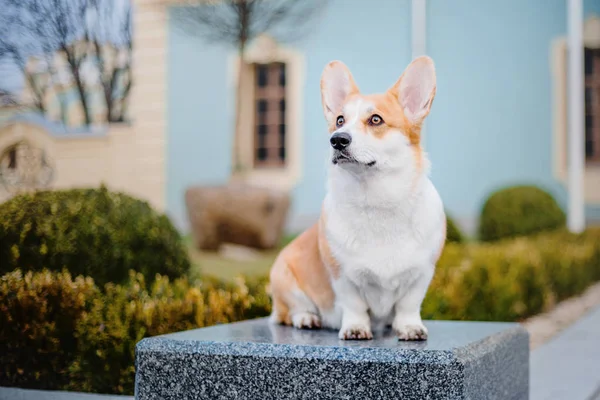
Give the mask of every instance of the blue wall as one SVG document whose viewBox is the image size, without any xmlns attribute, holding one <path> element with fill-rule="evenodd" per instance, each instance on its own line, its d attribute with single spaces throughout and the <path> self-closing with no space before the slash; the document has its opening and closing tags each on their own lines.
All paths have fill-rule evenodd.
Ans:
<svg viewBox="0 0 600 400">
<path fill-rule="evenodd" d="M 306 80 L 304 105 L 303 160 L 303 177 L 293 192 L 292 221 L 300 216 L 312 217 L 318 214 L 325 191 L 326 160 L 328 148 L 327 132 L 321 105 L 319 83 L 322 70 L 330 60 L 340 59 L 350 67 L 361 89 L 365 91 L 383 91 L 393 84 L 410 60 L 410 0 L 378 0 L 378 7 L 365 10 L 364 0 L 338 0 L 331 2 L 312 34 L 298 42 L 289 44 L 305 54 Z M 220 46 L 208 45 L 198 38 L 192 38 L 180 31 L 175 24 L 175 13 L 182 9 L 170 8 L 169 41 L 168 143 L 167 202 L 168 213 L 180 227 L 185 227 L 186 216 L 183 198 L 186 187 L 195 184 L 226 183 L 230 169 L 231 134 L 233 127 L 233 88 L 230 81 L 227 58 L 236 51 Z"/>
<path fill-rule="evenodd" d="M 566 0 L 428 0 L 428 52 L 436 63 L 438 78 L 437 96 L 427 126 L 426 148 L 432 161 L 432 177 L 452 215 L 463 220 L 473 220 L 489 192 L 504 185 L 530 182 L 546 187 L 564 204 L 566 197 L 565 188 L 552 177 L 552 85 L 550 71 L 551 40 L 566 34 Z M 365 92 L 384 91 L 395 81 L 411 59 L 410 30 L 410 0 L 377 0 L 377 7 L 368 7 L 363 0 L 337 0 L 332 2 L 311 35 L 291 45 L 305 53 L 306 75 L 303 123 L 304 129 L 303 177 L 293 192 L 292 219 L 317 216 L 325 191 L 327 144 L 326 127 L 320 103 L 319 80 L 323 68 L 331 59 L 340 59 L 350 67 L 360 88 Z M 233 127 L 233 96 L 227 59 L 235 50 L 205 44 L 201 40 L 184 35 L 171 22 L 169 45 L 169 109 L 168 210 L 180 227 L 185 225 L 184 189 L 189 185 L 224 183 L 229 175 L 231 134 Z M 585 14 L 600 13 L 600 0 L 584 0 Z M 598 214 L 598 207 L 589 212 Z"/>
<path fill-rule="evenodd" d="M 439 190 L 448 209 L 459 219 L 472 219 L 478 215 L 481 205 L 490 192 L 502 186 L 520 183 L 533 183 L 549 189 L 564 206 L 566 199 L 565 187 L 553 178 L 552 82 L 550 67 L 551 42 L 558 37 L 566 35 L 566 2 L 562 0 L 512 0 L 494 1 L 466 0 L 456 1 L 428 0 L 428 52 L 436 62 L 438 78 L 438 91 L 428 126 L 427 148 L 433 163 L 432 178 Z M 600 13 L 600 0 L 586 0 L 584 4 L 585 14 Z"/>
<path fill-rule="evenodd" d="M 179 227 L 185 227 L 187 219 L 184 201 L 184 192 L 187 187 L 198 184 L 220 184 L 228 179 L 231 162 L 230 154 L 233 125 L 233 92 L 228 85 L 227 59 L 229 52 L 224 47 L 208 46 L 198 38 L 187 35 L 175 26 L 175 13 L 182 12 L 182 8 L 171 8 L 169 15 L 168 64 L 168 92 L 167 211 Z"/>
<path fill-rule="evenodd" d="M 361 0 L 339 0 L 331 3 L 318 32 L 299 46 L 306 56 L 306 80 L 304 110 L 304 134 L 303 179 L 294 191 L 293 216 L 318 216 L 325 193 L 325 185 L 328 145 L 327 129 L 322 110 L 320 90 L 320 79 L 323 68 L 330 61 L 336 59 L 343 61 L 351 70 L 360 89 L 365 92 L 381 92 L 393 85 L 411 59 L 410 28 L 410 0 L 385 0 L 377 2 L 377 8 L 364 6 L 365 2 Z"/>
<path fill-rule="evenodd" d="M 497 1 L 463 0 L 459 1 L 429 0 L 428 5 L 428 52 L 436 62 L 438 78 L 438 89 L 436 99 L 428 124 L 427 144 L 433 167 L 432 175 L 447 207 L 458 218 L 471 218 L 477 214 L 482 203 L 489 192 L 501 186 L 524 182 L 532 182 L 546 187 L 560 198 L 563 190 L 552 177 L 552 101 L 550 67 L 551 40 L 566 33 L 565 0 L 509 0 Z"/>
</svg>

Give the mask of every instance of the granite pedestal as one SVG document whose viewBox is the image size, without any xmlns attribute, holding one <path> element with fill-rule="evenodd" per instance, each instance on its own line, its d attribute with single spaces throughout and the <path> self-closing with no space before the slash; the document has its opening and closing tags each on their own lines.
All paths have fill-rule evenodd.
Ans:
<svg viewBox="0 0 600 400">
<path fill-rule="evenodd" d="M 304 331 L 282 326 L 273 326 L 264 318 L 144 339 L 138 343 L 136 351 L 136 400 L 203 399 L 503 399 L 528 399 L 529 351 L 528 334 L 519 324 L 506 323 L 425 321 L 429 329 L 429 340 L 422 342 L 399 342 L 391 331 L 376 333 L 373 341 L 340 341 L 335 330 Z"/>
</svg>

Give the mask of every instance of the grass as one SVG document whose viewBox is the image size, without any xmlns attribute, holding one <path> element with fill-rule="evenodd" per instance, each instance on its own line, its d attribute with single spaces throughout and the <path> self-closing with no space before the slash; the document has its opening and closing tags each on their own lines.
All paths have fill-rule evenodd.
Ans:
<svg viewBox="0 0 600 400">
<path fill-rule="evenodd" d="M 192 242 L 192 237 L 188 235 L 184 237 L 184 242 L 189 252 L 192 263 L 191 277 L 195 277 L 201 274 L 209 275 L 228 280 L 232 280 L 237 276 L 242 274 L 248 276 L 259 276 L 268 274 L 271 267 L 280 250 L 295 238 L 295 235 L 289 235 L 284 237 L 280 246 L 276 249 L 265 251 L 256 251 L 255 257 L 245 261 L 235 260 L 224 257 L 219 253 L 200 250 L 196 249 Z"/>
</svg>

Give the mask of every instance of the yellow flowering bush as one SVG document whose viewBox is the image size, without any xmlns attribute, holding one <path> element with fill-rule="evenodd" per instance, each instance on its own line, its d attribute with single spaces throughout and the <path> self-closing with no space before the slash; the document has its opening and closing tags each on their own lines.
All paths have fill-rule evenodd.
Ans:
<svg viewBox="0 0 600 400">
<path fill-rule="evenodd" d="M 183 277 L 174 281 L 159 275 L 150 286 L 141 273 L 130 272 L 130 280 L 123 285 L 109 283 L 100 291 L 91 278 L 74 278 L 67 272 L 29 272 L 25 274 L 17 270 L 0 277 L 0 386 L 14 386 L 47 389 L 60 389 L 106 393 L 133 394 L 134 374 L 134 354 L 136 342 L 146 337 L 268 315 L 271 304 L 265 290 L 266 279 L 246 280 L 241 278 L 233 283 L 210 280 L 191 283 Z"/>
</svg>

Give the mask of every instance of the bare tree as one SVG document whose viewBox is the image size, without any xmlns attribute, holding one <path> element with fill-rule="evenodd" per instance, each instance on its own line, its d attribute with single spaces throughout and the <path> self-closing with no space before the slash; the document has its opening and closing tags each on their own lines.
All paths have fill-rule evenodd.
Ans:
<svg viewBox="0 0 600 400">
<path fill-rule="evenodd" d="M 66 93 L 71 82 L 77 91 L 86 126 L 93 122 L 92 107 L 89 101 L 93 90 L 102 90 L 105 101 L 106 112 L 105 117 L 106 122 L 124 121 L 127 104 L 127 98 L 132 84 L 131 69 L 131 8 L 129 3 L 115 0 L 2 0 L 5 7 L 0 15 L 0 63 L 7 61 L 17 66 L 26 81 L 31 92 L 35 108 L 45 114 L 48 89 L 54 89 L 52 94 L 57 96 L 61 107 L 63 122 L 67 123 L 67 107 Z M 66 71 L 63 63 L 57 64 L 57 59 L 66 61 Z M 36 70 L 31 70 L 31 64 L 36 65 Z"/>
<path fill-rule="evenodd" d="M 218 1 L 196 0 L 182 0 L 182 4 L 188 7 L 182 7 L 175 15 L 177 25 L 186 33 L 198 35 L 211 43 L 222 43 L 232 46 L 237 49 L 240 61 L 243 66 L 245 50 L 249 42 L 258 36 L 268 32 L 281 41 L 288 41 L 298 39 L 306 33 L 310 21 L 326 4 L 328 0 L 222 0 Z M 240 172 L 245 168 L 241 164 L 239 143 L 240 127 L 241 89 L 244 79 L 243 68 L 238 68 L 238 76 L 236 92 L 235 127 L 233 145 L 233 166 L 234 172 Z"/>
<path fill-rule="evenodd" d="M 88 55 L 87 44 L 83 37 L 85 31 L 87 0 L 29 0 L 21 3 L 29 11 L 29 15 L 34 18 L 33 34 L 38 37 L 43 38 L 41 44 L 43 52 L 47 54 L 50 49 L 54 48 L 63 53 L 68 64 L 79 96 L 86 125 L 90 125 L 92 121 L 86 90 L 81 70 L 82 64 Z"/>
<path fill-rule="evenodd" d="M 13 93 L 12 93 L 8 90 L 0 88 L 0 107 L 7 106 L 18 106 L 19 104 Z"/>
<path fill-rule="evenodd" d="M 7 42 L 0 38 L 0 46 L 5 48 L 4 57 L 12 59 L 14 63 L 22 73 L 31 91 L 33 107 L 42 113 L 46 111 L 44 100 L 48 87 L 47 81 L 44 79 L 35 79 L 35 76 L 27 71 L 27 61 L 24 57 L 20 49 Z"/>
<path fill-rule="evenodd" d="M 26 81 L 30 89 L 34 108 L 43 113 L 45 112 L 44 98 L 49 84 L 43 79 L 38 79 L 27 70 L 28 52 L 32 51 L 31 46 L 26 43 L 19 43 L 16 39 L 22 37 L 27 34 L 24 24 L 15 24 L 14 21 L 19 21 L 20 16 L 10 12 L 0 13 L 0 60 L 15 65 Z"/>
<path fill-rule="evenodd" d="M 40 112 L 45 113 L 46 109 L 44 102 L 47 90 L 53 85 L 56 74 L 54 67 L 54 54 L 58 51 L 63 53 L 72 73 L 80 98 L 85 119 L 88 125 L 91 121 L 87 106 L 87 100 L 80 72 L 80 67 L 84 57 L 82 51 L 76 51 L 83 31 L 86 0 L 3 0 L 8 12 L 2 16 L 1 26 L 5 26 L 6 32 L 1 35 L 0 46 L 8 49 L 9 55 L 22 73 L 28 84 L 33 96 L 34 105 Z M 30 71 L 28 63 L 32 58 L 45 63 L 45 68 L 41 71 Z"/>
<path fill-rule="evenodd" d="M 132 47 L 132 22 L 131 7 L 126 8 L 124 17 L 117 19 L 114 11 L 117 5 L 115 0 L 90 0 L 90 5 L 94 12 L 95 21 L 89 24 L 87 36 L 93 45 L 94 53 L 98 62 L 99 78 L 106 104 L 106 120 L 110 122 L 121 122 L 125 120 L 127 105 L 127 99 L 133 82 L 131 69 Z M 106 27 L 112 27 L 117 28 L 108 32 Z"/>
</svg>

